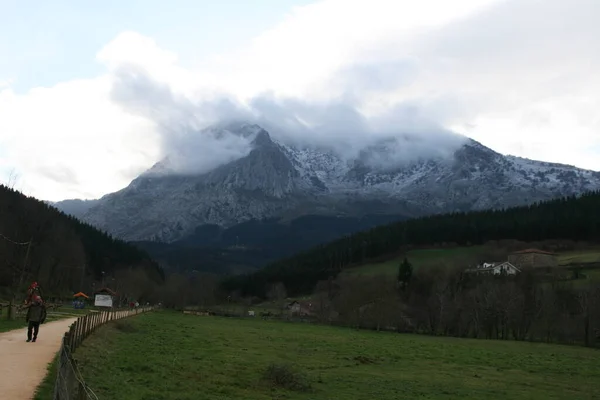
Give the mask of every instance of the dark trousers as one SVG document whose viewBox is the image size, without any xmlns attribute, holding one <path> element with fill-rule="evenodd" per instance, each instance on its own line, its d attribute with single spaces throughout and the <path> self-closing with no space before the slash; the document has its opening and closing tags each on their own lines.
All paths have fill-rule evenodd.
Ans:
<svg viewBox="0 0 600 400">
<path fill-rule="evenodd" d="M 39 330 L 40 322 L 37 322 L 29 321 L 28 326 L 27 336 L 30 341 L 32 338 L 32 332 L 33 334 L 33 339 L 36 339 L 38 335 Z"/>
</svg>

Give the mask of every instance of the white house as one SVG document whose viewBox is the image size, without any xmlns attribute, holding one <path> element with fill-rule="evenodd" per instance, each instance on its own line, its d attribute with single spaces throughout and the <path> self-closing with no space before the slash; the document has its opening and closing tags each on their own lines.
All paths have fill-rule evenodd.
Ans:
<svg viewBox="0 0 600 400">
<path fill-rule="evenodd" d="M 514 275 L 521 272 L 519 269 L 509 262 L 508 261 L 500 264 L 494 265 L 494 266 L 490 268 L 493 270 L 493 274 L 497 275 L 500 274 Z"/>
<path fill-rule="evenodd" d="M 480 265 L 475 269 L 467 270 L 469 272 L 473 272 L 477 273 L 498 275 L 503 274 L 510 275 L 514 275 L 521 272 L 519 269 L 509 262 L 503 262 L 501 263 L 484 263 Z"/>
</svg>

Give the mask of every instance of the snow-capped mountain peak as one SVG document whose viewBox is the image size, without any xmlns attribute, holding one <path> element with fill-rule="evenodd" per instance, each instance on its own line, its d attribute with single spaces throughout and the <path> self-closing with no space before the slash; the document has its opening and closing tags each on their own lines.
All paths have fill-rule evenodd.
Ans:
<svg viewBox="0 0 600 400">
<path fill-rule="evenodd" d="M 273 138 L 259 125 L 237 122 L 210 127 L 202 132 L 218 141 L 234 136 L 247 142 L 248 148 L 230 161 L 198 173 L 177 173 L 177 164 L 170 155 L 137 178 L 125 189 L 104 197 L 84 215 L 83 219 L 120 237 L 131 240 L 154 240 L 171 241 L 186 237 L 202 224 L 234 225 L 247 220 L 286 215 L 321 214 L 336 214 L 392 213 L 414 216 L 434 213 L 514 206 L 600 188 L 600 174 L 565 165 L 545 163 L 502 155 L 472 140 L 464 140 L 455 148 L 434 149 L 419 157 L 402 158 L 406 151 L 407 139 L 383 139 L 366 146 L 352 157 L 324 147 L 294 146 Z"/>
</svg>

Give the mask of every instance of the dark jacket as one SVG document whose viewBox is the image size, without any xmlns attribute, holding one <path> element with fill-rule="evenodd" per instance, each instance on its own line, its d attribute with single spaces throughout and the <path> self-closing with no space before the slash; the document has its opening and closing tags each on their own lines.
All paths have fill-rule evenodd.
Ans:
<svg viewBox="0 0 600 400">
<path fill-rule="evenodd" d="M 32 304 L 28 306 L 28 309 L 26 317 L 26 322 L 38 322 L 43 323 L 45 320 L 47 315 L 46 308 L 43 304 L 32 303 Z"/>
</svg>

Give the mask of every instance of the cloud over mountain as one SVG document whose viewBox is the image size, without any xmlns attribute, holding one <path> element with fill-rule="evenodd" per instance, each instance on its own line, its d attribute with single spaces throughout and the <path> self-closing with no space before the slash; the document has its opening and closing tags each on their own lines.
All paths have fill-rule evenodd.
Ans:
<svg viewBox="0 0 600 400">
<path fill-rule="evenodd" d="M 0 84 L 0 169 L 17 166 L 27 192 L 49 199 L 65 197 L 95 197 L 124 186 L 147 167 L 168 154 L 184 154 L 186 170 L 202 170 L 247 153 L 248 143 L 234 139 L 226 145 L 199 134 L 203 127 L 227 119 L 255 121 L 283 140 L 323 144 L 350 156 L 376 139 L 392 136 L 408 137 L 397 151 L 397 159 L 439 154 L 461 141 L 452 132 L 466 134 L 501 152 L 600 169 L 600 121 L 596 115 L 600 104 L 600 28 L 594 16 L 600 15 L 600 3 L 594 0 L 551 0 L 425 1 L 417 3 L 393 0 L 355 1 L 325 0 L 294 9 L 284 20 L 236 51 L 219 54 L 195 64 L 182 62 L 176 53 L 162 47 L 152 38 L 133 32 L 123 32 L 99 51 L 96 57 L 106 70 L 102 76 L 71 81 L 19 94 Z M 70 178 L 58 190 L 53 178 L 39 172 L 51 166 Z"/>
</svg>

